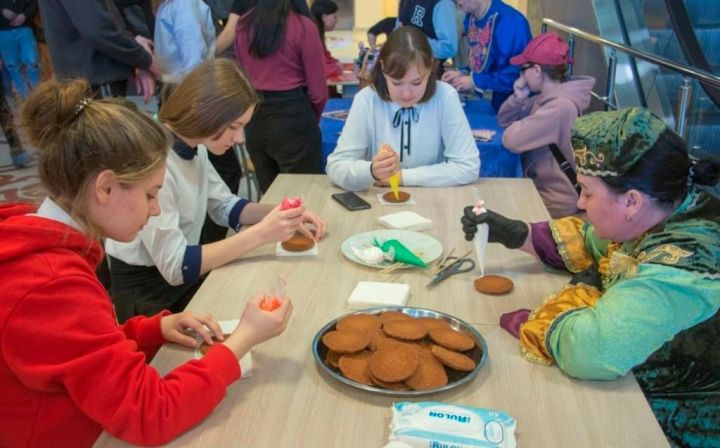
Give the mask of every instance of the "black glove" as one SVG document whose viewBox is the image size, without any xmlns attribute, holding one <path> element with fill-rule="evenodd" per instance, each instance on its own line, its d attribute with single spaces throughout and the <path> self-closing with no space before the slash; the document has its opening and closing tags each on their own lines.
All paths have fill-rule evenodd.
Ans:
<svg viewBox="0 0 720 448">
<path fill-rule="evenodd" d="M 571 279 L 569 283 L 575 285 L 580 283 L 597 288 L 598 290 L 602 290 L 602 277 L 598 270 L 597 264 L 594 264 L 589 268 L 583 271 L 574 274 Z"/>
<path fill-rule="evenodd" d="M 506 247 L 512 249 L 520 248 L 525 242 L 529 233 L 529 228 L 527 224 L 519 220 L 512 220 L 490 210 L 479 215 L 475 215 L 473 211 L 473 206 L 468 206 L 464 208 L 464 215 L 461 219 L 466 241 L 472 241 L 476 232 L 476 226 L 479 224 L 487 223 L 489 227 L 489 234 L 488 238 L 489 242 L 500 243 Z"/>
</svg>

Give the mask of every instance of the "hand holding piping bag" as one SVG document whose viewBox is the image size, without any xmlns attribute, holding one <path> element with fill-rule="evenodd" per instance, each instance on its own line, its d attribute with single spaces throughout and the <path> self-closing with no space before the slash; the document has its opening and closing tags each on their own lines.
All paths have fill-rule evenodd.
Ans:
<svg viewBox="0 0 720 448">
<path fill-rule="evenodd" d="M 393 178 L 395 178 L 398 186 L 399 186 L 401 177 L 399 159 L 397 154 L 388 144 L 383 144 L 377 154 L 373 157 L 371 165 L 371 172 L 374 178 L 377 180 L 376 185 L 379 186 L 392 186 Z"/>
<path fill-rule="evenodd" d="M 300 207 L 303 205 L 302 196 L 298 196 L 294 198 L 284 198 L 281 202 L 279 210 L 282 211 Z M 305 236 L 310 238 L 317 242 L 316 235 L 312 232 L 306 228 L 304 224 L 300 224 L 298 231 Z M 322 234 L 322 231 L 318 232 Z"/>
<path fill-rule="evenodd" d="M 282 303 L 281 300 L 286 299 L 286 280 L 280 275 L 278 275 L 276 285 L 271 295 L 265 295 L 259 304 L 261 310 L 271 312 L 280 307 Z"/>
</svg>

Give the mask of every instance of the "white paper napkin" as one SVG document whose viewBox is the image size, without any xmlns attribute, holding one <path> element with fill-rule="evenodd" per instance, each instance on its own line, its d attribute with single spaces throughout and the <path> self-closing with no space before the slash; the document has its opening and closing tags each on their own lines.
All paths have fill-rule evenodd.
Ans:
<svg viewBox="0 0 720 448">
<path fill-rule="evenodd" d="M 281 241 L 276 244 L 276 256 L 316 256 L 319 254 L 318 249 L 318 245 L 317 243 L 311 248 L 305 251 L 288 251 L 283 248 Z"/>
<path fill-rule="evenodd" d="M 432 229 L 432 221 L 414 212 L 408 211 L 404 211 L 382 216 L 378 218 L 378 222 L 382 225 L 389 228 L 407 230 L 422 231 Z"/>
<path fill-rule="evenodd" d="M 386 201 L 383 197 L 384 193 L 379 193 L 377 196 L 378 200 L 382 206 L 383 205 L 396 206 L 409 205 L 416 204 L 414 197 L 411 195 L 409 199 L 407 201 L 399 203 L 390 202 Z"/>
<path fill-rule="evenodd" d="M 239 361 L 241 372 L 241 378 L 248 378 L 252 376 L 253 365 L 252 360 L 252 355 L 249 350 Z M 239 323 L 239 319 L 232 320 L 228 320 L 219 322 L 223 334 L 229 334 L 233 332 Z M 204 357 L 198 346 L 194 351 L 194 358 L 199 359 Z"/>
<path fill-rule="evenodd" d="M 378 282 L 360 281 L 351 294 L 348 300 L 348 307 L 352 309 L 362 309 L 377 306 L 403 306 L 407 303 L 410 292 L 409 285 L 402 283 Z"/>
</svg>

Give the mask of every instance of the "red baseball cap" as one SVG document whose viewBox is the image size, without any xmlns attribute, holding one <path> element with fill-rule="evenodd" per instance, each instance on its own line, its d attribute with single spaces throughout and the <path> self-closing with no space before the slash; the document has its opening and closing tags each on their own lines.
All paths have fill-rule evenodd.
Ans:
<svg viewBox="0 0 720 448">
<path fill-rule="evenodd" d="M 524 65 L 530 63 L 544 65 L 559 65 L 573 63 L 573 59 L 569 57 L 569 46 L 559 35 L 553 32 L 547 32 L 536 37 L 529 42 L 521 54 L 515 56 L 509 59 L 512 65 Z"/>
</svg>

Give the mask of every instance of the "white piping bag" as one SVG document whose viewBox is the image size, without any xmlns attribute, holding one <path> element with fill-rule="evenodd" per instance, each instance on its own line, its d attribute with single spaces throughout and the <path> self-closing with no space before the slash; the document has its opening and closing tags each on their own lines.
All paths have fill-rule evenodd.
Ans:
<svg viewBox="0 0 720 448">
<path fill-rule="evenodd" d="M 485 223 L 476 225 L 476 233 L 473 242 L 475 248 L 477 260 L 481 273 L 481 278 L 485 272 L 484 268 L 485 266 L 486 250 L 489 232 L 489 225 Z M 473 210 L 476 216 L 481 214 L 487 212 L 484 206 L 485 205 L 484 201 L 478 198 L 474 207 Z M 476 196 L 479 196 L 479 194 L 476 189 Z"/>
</svg>

